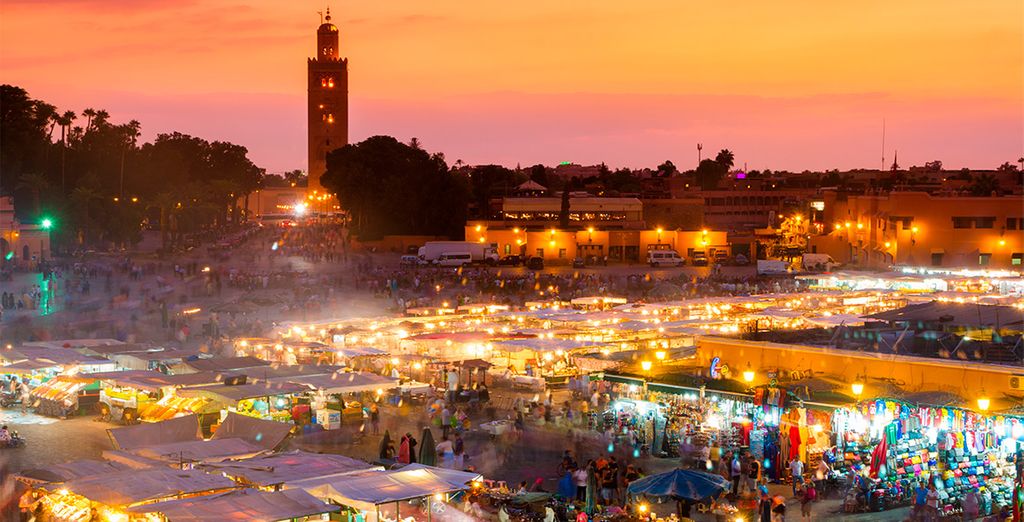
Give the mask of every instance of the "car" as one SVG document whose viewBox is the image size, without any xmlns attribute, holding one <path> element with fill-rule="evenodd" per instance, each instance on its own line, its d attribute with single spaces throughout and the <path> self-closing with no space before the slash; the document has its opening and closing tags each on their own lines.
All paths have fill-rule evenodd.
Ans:
<svg viewBox="0 0 1024 522">
<path fill-rule="evenodd" d="M 648 264 L 653 268 L 663 266 L 683 266 L 684 261 L 675 250 L 653 250 L 648 253 Z"/>
<path fill-rule="evenodd" d="M 738 266 L 745 266 L 749 264 L 749 261 L 747 257 L 743 254 L 737 254 L 734 259 L 735 264 Z"/>
<path fill-rule="evenodd" d="M 472 255 L 468 252 L 448 252 L 441 254 L 437 261 L 437 266 L 452 267 L 457 267 L 466 266 L 472 264 Z"/>
<path fill-rule="evenodd" d="M 584 268 L 585 266 L 585 262 L 583 258 L 581 257 L 577 257 L 573 259 L 573 263 L 572 264 L 573 268 Z"/>
<path fill-rule="evenodd" d="M 523 260 L 521 256 L 517 255 L 506 255 L 499 260 L 498 264 L 505 266 L 518 266 L 522 264 Z"/>
<path fill-rule="evenodd" d="M 402 255 L 400 261 L 400 265 L 403 266 L 414 267 L 419 266 L 424 263 L 418 256 L 414 255 Z"/>
<path fill-rule="evenodd" d="M 525 264 L 528 269 L 535 270 L 540 270 L 544 269 L 544 262 L 543 258 L 537 256 L 533 256 L 528 259 Z"/>
<path fill-rule="evenodd" d="M 705 253 L 701 251 L 702 252 L 695 252 L 692 257 L 692 266 L 708 266 L 708 259 Z"/>
</svg>

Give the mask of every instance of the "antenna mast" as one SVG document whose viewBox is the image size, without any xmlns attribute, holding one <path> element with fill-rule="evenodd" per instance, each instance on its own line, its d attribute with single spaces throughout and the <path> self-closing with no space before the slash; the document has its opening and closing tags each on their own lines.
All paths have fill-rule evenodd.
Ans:
<svg viewBox="0 0 1024 522">
<path fill-rule="evenodd" d="M 883 118 L 882 132 L 881 147 L 881 169 L 883 172 L 886 168 L 885 161 L 885 137 L 886 125 L 885 118 Z"/>
</svg>

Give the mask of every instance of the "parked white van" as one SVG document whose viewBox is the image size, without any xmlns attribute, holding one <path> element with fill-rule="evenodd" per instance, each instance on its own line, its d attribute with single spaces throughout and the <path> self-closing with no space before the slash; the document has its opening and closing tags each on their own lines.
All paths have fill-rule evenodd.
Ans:
<svg viewBox="0 0 1024 522">
<path fill-rule="evenodd" d="M 684 259 L 680 257 L 676 251 L 672 250 L 651 250 L 648 254 L 648 258 L 647 260 L 651 267 L 668 266 L 682 266 L 684 263 Z"/>
<path fill-rule="evenodd" d="M 449 252 L 441 254 L 438 258 L 437 263 L 438 266 L 456 267 L 472 264 L 472 255 L 468 252 Z"/>
</svg>

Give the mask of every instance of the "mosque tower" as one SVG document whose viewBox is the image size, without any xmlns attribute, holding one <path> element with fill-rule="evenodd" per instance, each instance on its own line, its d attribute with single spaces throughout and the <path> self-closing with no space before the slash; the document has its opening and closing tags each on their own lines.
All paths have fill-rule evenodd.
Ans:
<svg viewBox="0 0 1024 522">
<path fill-rule="evenodd" d="M 348 144 L 348 82 L 347 59 L 340 57 L 338 28 L 332 22 L 329 8 L 317 31 L 317 48 L 315 57 L 308 59 L 308 121 L 307 125 L 308 141 L 308 166 L 309 192 L 317 191 L 324 192 L 319 180 L 326 170 L 326 156 L 329 152 Z"/>
</svg>

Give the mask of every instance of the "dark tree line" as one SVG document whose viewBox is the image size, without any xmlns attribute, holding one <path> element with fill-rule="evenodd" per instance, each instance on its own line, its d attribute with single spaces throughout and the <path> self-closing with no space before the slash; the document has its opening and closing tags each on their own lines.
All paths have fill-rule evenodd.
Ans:
<svg viewBox="0 0 1024 522">
<path fill-rule="evenodd" d="M 44 101 L 32 99 L 24 89 L 6 84 L 0 87 L 0 192 L 14 196 L 19 218 L 30 223 L 46 217 L 55 221 L 54 237 L 65 248 L 121 246 L 137 242 L 145 225 L 160 229 L 164 247 L 172 247 L 187 233 L 237 225 L 242 214 L 236 202 L 261 186 L 265 172 L 250 161 L 246 147 L 226 142 L 210 141 L 176 132 L 158 135 L 152 143 L 139 144 L 141 124 L 135 119 L 118 125 L 105 110 L 61 111 Z"/>
<path fill-rule="evenodd" d="M 327 171 L 320 182 L 337 196 L 342 207 L 348 211 L 355 234 L 362 239 L 373 239 L 388 235 L 403 234 L 461 236 L 471 195 L 469 181 L 462 175 L 450 170 L 442 153 L 428 153 L 416 139 L 405 145 L 390 136 L 374 136 L 360 143 L 347 145 L 328 154 L 327 159 Z"/>
</svg>

